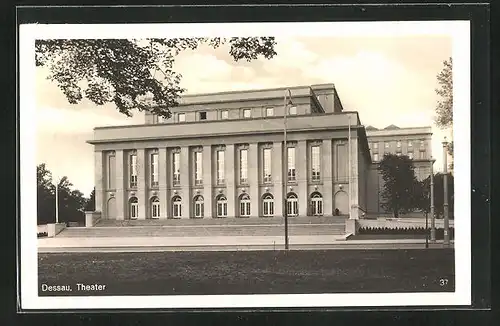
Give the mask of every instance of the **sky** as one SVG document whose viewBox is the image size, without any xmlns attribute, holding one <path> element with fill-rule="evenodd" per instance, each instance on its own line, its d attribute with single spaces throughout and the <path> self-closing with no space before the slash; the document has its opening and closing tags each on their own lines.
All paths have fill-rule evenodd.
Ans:
<svg viewBox="0 0 500 326">
<path fill-rule="evenodd" d="M 263 58 L 250 62 L 235 62 L 229 54 L 229 49 L 225 45 L 215 50 L 204 45 L 196 50 L 186 50 L 176 57 L 174 69 L 183 75 L 181 86 L 187 90 L 187 94 L 331 83 L 335 84 L 345 111 L 358 111 L 362 125 L 383 128 L 391 124 L 401 127 L 432 126 L 433 134 L 432 154 L 436 161 L 436 171 L 443 169 L 442 141 L 444 136 L 451 137 L 451 130 L 441 130 L 434 125 L 435 109 L 438 99 L 434 89 L 438 87 L 436 75 L 442 70 L 443 62 L 452 56 L 452 38 L 448 36 L 421 36 L 380 37 L 327 37 L 293 36 L 277 37 L 276 56 L 269 60 Z M 37 164 L 45 163 L 55 177 L 67 176 L 74 186 L 88 196 L 94 185 L 94 165 L 93 147 L 85 142 L 92 138 L 93 128 L 99 126 L 137 124 L 144 123 L 144 114 L 136 112 L 131 119 L 118 112 L 111 103 L 99 107 L 85 99 L 78 104 L 70 104 L 57 86 L 46 78 L 49 72 L 44 68 L 36 68 L 36 108 Z"/>
</svg>

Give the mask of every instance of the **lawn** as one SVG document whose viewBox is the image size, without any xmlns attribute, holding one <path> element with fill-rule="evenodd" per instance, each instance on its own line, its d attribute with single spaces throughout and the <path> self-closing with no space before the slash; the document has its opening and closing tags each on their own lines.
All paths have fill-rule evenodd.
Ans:
<svg viewBox="0 0 500 326">
<path fill-rule="evenodd" d="M 373 250 L 366 250 L 264 251 L 212 252 L 99 253 L 75 253 L 39 254 L 39 291 L 42 284 L 55 285 L 70 285 L 73 292 L 38 292 L 42 295 L 151 295 L 210 294 L 278 294 L 289 293 L 402 292 L 454 291 L 454 249 Z M 93 291 L 88 292 L 76 291 L 76 283 L 95 284 L 102 284 L 106 286 L 105 290 L 97 292 Z M 439 285 L 441 279 L 448 279 L 446 286 Z"/>
</svg>

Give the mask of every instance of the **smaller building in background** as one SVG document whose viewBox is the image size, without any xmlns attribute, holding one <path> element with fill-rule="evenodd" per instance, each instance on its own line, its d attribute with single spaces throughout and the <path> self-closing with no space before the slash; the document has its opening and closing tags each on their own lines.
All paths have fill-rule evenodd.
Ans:
<svg viewBox="0 0 500 326">
<path fill-rule="evenodd" d="M 418 180 L 423 180 L 430 175 L 430 161 L 432 157 L 432 131 L 430 126 L 406 128 L 401 128 L 392 124 L 382 129 L 378 129 L 372 126 L 368 126 L 365 128 L 371 156 L 373 164 L 371 168 L 378 169 L 378 164 L 385 154 L 407 155 L 414 162 L 415 174 Z M 373 199 L 368 201 L 374 205 L 367 210 L 370 212 L 382 212 L 380 205 L 380 196 L 377 194 L 373 194 Z M 378 179 L 370 180 L 372 185 L 376 185 L 380 192 L 383 187 L 383 181 L 380 173 L 371 173 L 370 175 L 374 177 L 378 174 Z"/>
</svg>

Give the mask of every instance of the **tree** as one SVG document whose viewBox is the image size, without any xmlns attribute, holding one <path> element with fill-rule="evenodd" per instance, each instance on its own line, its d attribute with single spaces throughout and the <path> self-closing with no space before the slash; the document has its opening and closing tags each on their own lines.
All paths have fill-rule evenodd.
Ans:
<svg viewBox="0 0 500 326">
<path fill-rule="evenodd" d="M 446 129 L 454 127 L 453 126 L 453 72 L 452 57 L 443 62 L 444 67 L 437 76 L 437 80 L 440 88 L 435 89 L 436 93 L 441 97 L 436 106 L 436 113 L 435 122 L 438 127 L 442 129 Z M 448 146 L 448 153 L 453 159 L 453 142 L 450 142 Z M 453 169 L 453 160 L 450 164 L 450 168 Z"/>
<path fill-rule="evenodd" d="M 166 118 L 171 116 L 170 108 L 177 106 L 179 97 L 185 90 L 179 86 L 182 76 L 173 70 L 175 56 L 185 49 L 193 50 L 203 43 L 216 49 L 223 44 L 229 44 L 229 52 L 235 61 L 244 60 L 251 61 L 262 56 L 267 59 L 273 58 L 276 54 L 274 47 L 276 43 L 274 37 L 250 37 L 240 38 L 234 37 L 229 39 L 215 38 L 184 38 L 164 39 L 152 38 L 139 40 L 131 39 L 93 39 L 35 40 L 35 53 L 36 65 L 47 67 L 50 71 L 48 78 L 56 83 L 71 104 L 79 103 L 84 97 L 96 104 L 114 103 L 118 111 L 128 116 L 132 115 L 131 110 L 148 111 Z"/>
<path fill-rule="evenodd" d="M 378 169 L 380 172 L 384 181 L 383 189 L 381 192 L 381 196 L 383 200 L 382 207 L 386 212 L 392 212 L 397 219 L 400 213 L 408 213 L 414 209 L 415 202 L 413 198 L 416 178 L 412 161 L 407 155 L 399 156 L 392 154 L 385 154 L 379 164 Z"/>
<path fill-rule="evenodd" d="M 95 187 L 94 187 L 89 197 L 86 201 L 85 207 L 85 211 L 95 211 Z"/>
<path fill-rule="evenodd" d="M 51 172 L 47 169 L 46 165 L 43 163 L 37 166 L 37 224 L 55 223 L 55 212 L 56 202 L 55 197 L 56 189 Z M 59 222 L 84 221 L 84 208 L 86 200 L 80 191 L 72 188 L 73 186 L 66 176 L 59 180 L 57 189 L 58 199 Z"/>
<path fill-rule="evenodd" d="M 443 216 L 444 212 L 444 187 L 443 189 L 444 181 L 444 173 L 438 173 L 434 175 L 434 210 L 436 217 Z M 452 174 L 448 173 L 447 179 L 448 187 L 448 205 L 450 217 L 453 217 L 454 213 L 454 178 Z M 422 186 L 428 194 L 427 195 L 430 199 L 430 176 L 422 181 Z M 429 199 L 428 207 L 430 207 L 430 201 Z"/>
</svg>

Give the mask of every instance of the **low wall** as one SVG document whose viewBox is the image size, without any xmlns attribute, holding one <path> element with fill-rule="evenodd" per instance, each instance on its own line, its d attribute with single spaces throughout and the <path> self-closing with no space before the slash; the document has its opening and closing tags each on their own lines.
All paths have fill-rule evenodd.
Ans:
<svg viewBox="0 0 500 326">
<path fill-rule="evenodd" d="M 85 227 L 92 227 L 100 220 L 101 216 L 101 212 L 92 212 L 88 211 L 90 212 L 85 212 Z"/>
<path fill-rule="evenodd" d="M 51 224 L 47 224 L 47 236 L 50 237 L 54 237 L 62 231 L 62 230 L 66 228 L 66 224 L 64 223 L 49 223 Z"/>
<path fill-rule="evenodd" d="M 410 228 L 425 227 L 426 222 L 425 218 L 402 218 L 398 219 L 384 218 L 377 219 L 359 219 L 358 221 L 361 228 L 398 228 Z M 435 228 L 444 228 L 444 219 L 435 219 Z M 449 226 L 454 228 L 454 220 L 449 220 Z M 428 227 L 432 226 L 430 217 L 428 220 Z"/>
</svg>

